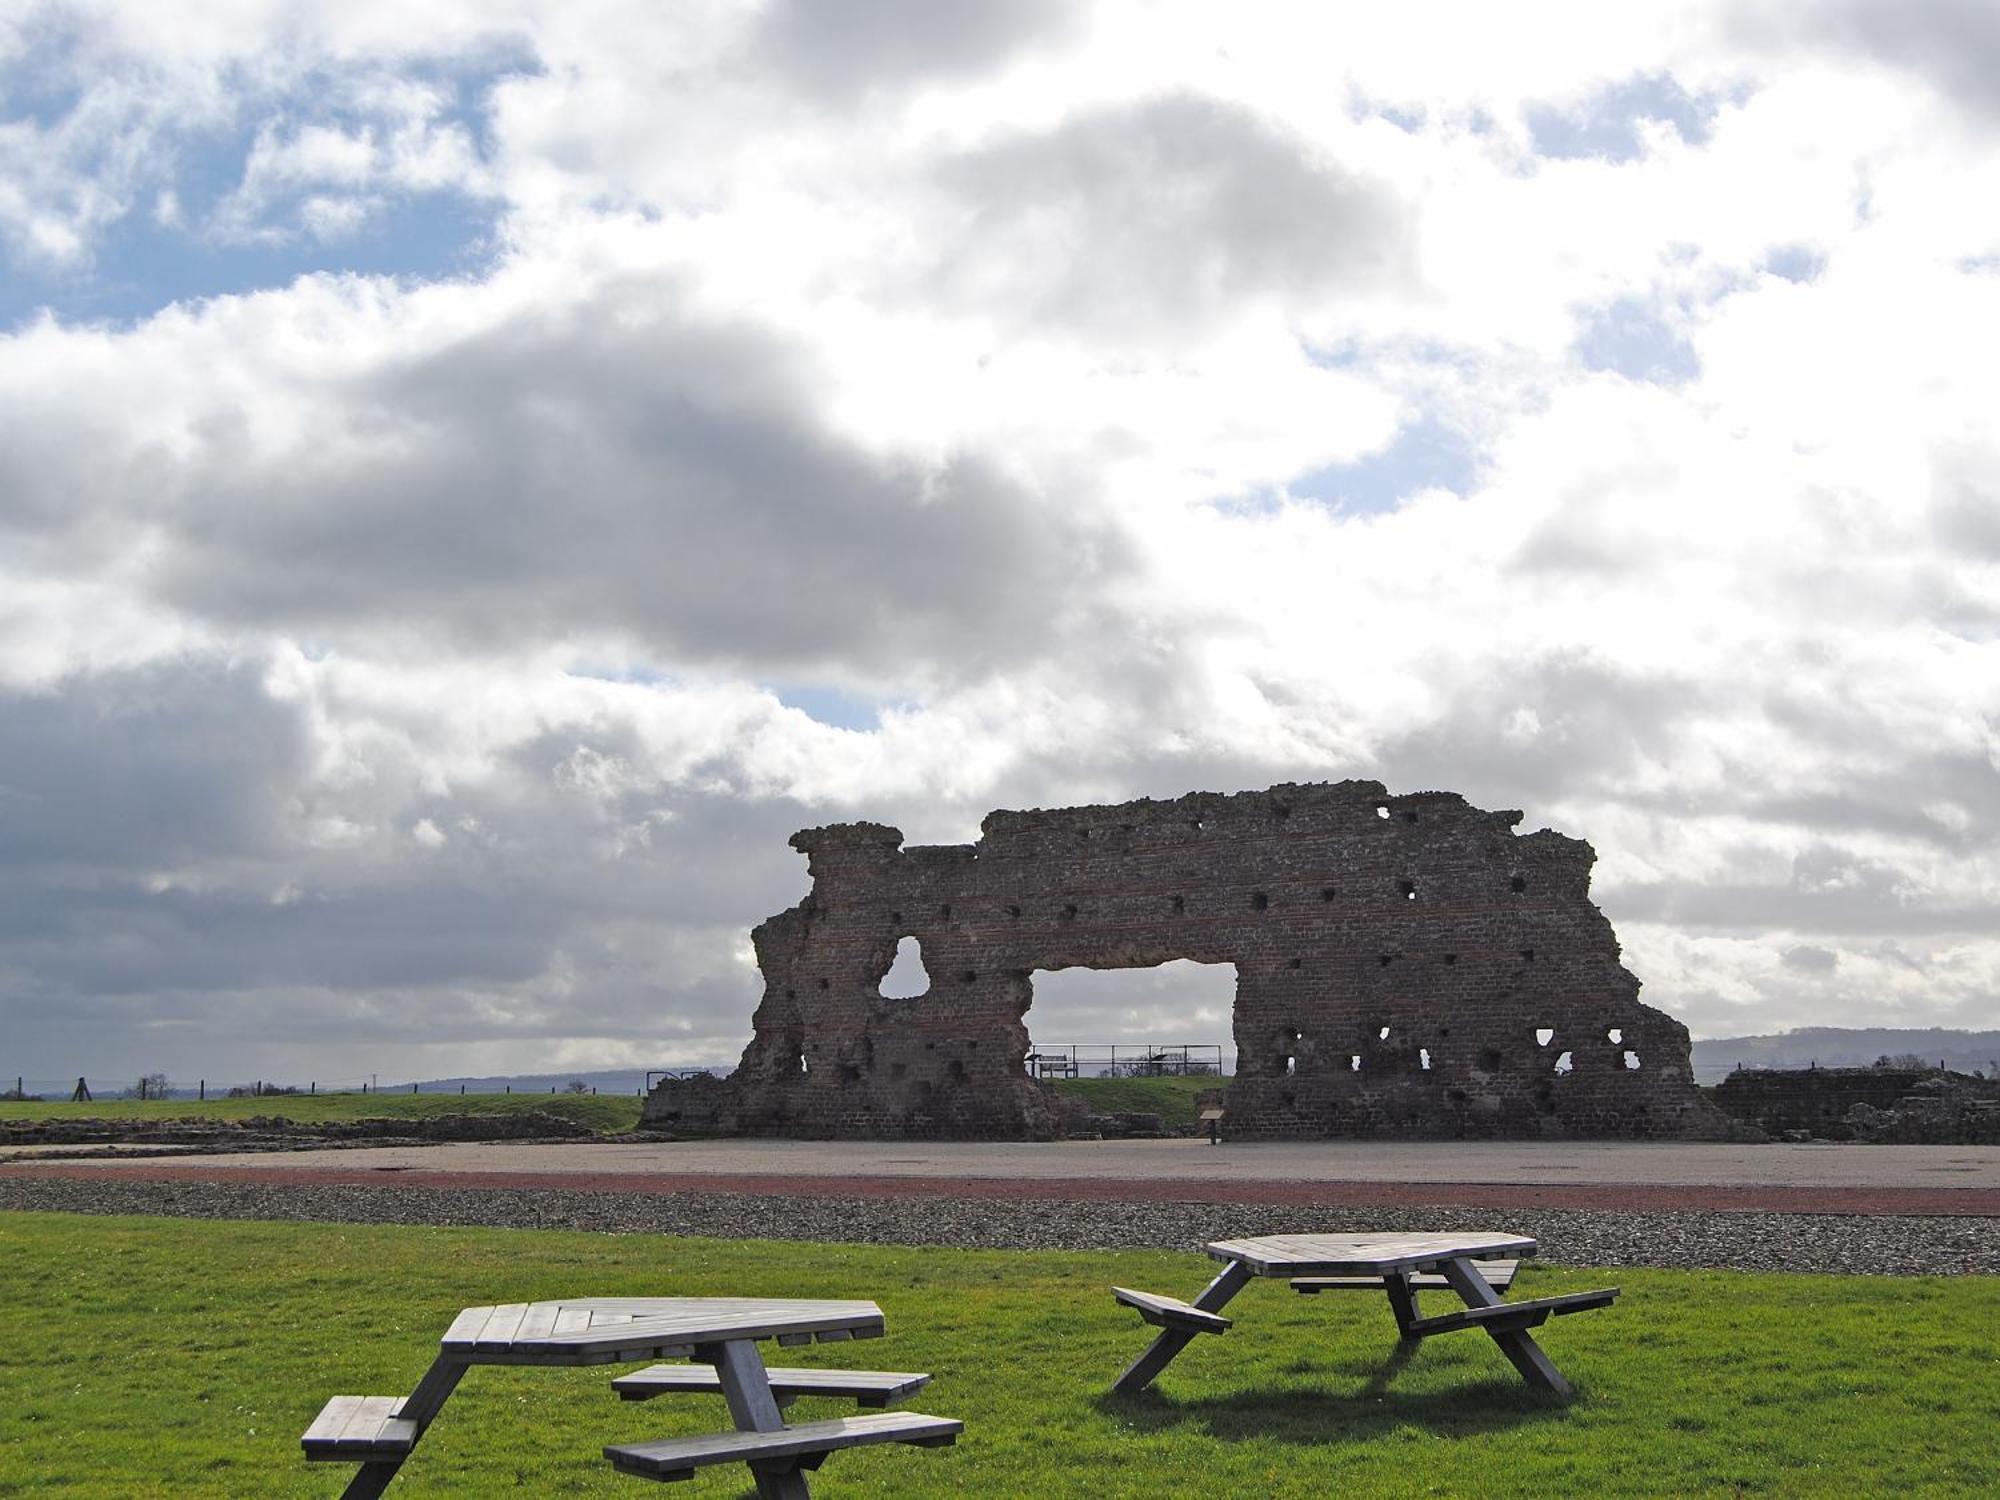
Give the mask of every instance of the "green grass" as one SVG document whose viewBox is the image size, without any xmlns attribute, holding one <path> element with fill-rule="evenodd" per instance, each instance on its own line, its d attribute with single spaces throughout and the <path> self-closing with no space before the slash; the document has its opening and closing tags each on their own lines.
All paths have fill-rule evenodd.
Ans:
<svg viewBox="0 0 2000 1500">
<path fill-rule="evenodd" d="M 419 1118 L 450 1114 L 489 1114 L 543 1111 L 603 1132 L 629 1131 L 637 1124 L 641 1102 L 638 1097 L 559 1094 L 471 1095 L 343 1092 L 236 1098 L 212 1098 L 206 1101 L 117 1099 L 72 1103 L 68 1101 L 0 1101 L 0 1120 L 33 1120 L 79 1118 L 243 1119 L 255 1116 L 281 1116 L 297 1122 L 345 1121 L 366 1118 Z"/>
<path fill-rule="evenodd" d="M 1202 1092 L 1224 1088 L 1229 1080 L 1219 1077 L 1164 1077 L 1086 1078 L 1055 1080 L 1058 1092 L 1084 1099 L 1095 1112 L 1150 1112 L 1160 1114 L 1168 1126 L 1188 1126 L 1196 1120 L 1195 1099 Z"/>
<path fill-rule="evenodd" d="M 0 1213 L 0 1496 L 337 1495 L 349 1469 L 303 1463 L 295 1441 L 327 1395 L 407 1392 L 460 1305 L 594 1293 L 869 1296 L 889 1315 L 886 1340 L 782 1351 L 784 1360 L 934 1371 L 938 1378 L 912 1405 L 968 1423 L 958 1448 L 835 1454 L 813 1484 L 817 1497 L 1495 1495 L 2000 1494 L 2000 1278 L 1882 1279 L 1529 1268 L 1516 1295 L 1618 1282 L 1626 1294 L 1614 1309 L 1551 1323 L 1544 1344 L 1581 1390 L 1571 1404 L 1529 1392 L 1482 1335 L 1453 1334 L 1400 1355 L 1384 1303 L 1357 1293 L 1298 1298 L 1277 1284 L 1255 1283 L 1231 1306 L 1237 1328 L 1195 1344 L 1145 1397 L 1110 1399 L 1104 1388 L 1149 1333 L 1106 1293 L 1113 1282 L 1187 1294 L 1207 1277 L 1197 1255 L 984 1252 L 395 1226 L 338 1226 Z M 475 1369 L 390 1492 L 407 1496 L 640 1495 L 599 1459 L 602 1444 L 726 1426 L 720 1400 L 690 1395 L 625 1406 L 608 1393 L 609 1370 Z M 707 1472 L 678 1493 L 691 1500 L 746 1493 L 742 1468 Z M 795 1421 L 852 1411 L 833 1401 L 802 1401 Z"/>
</svg>

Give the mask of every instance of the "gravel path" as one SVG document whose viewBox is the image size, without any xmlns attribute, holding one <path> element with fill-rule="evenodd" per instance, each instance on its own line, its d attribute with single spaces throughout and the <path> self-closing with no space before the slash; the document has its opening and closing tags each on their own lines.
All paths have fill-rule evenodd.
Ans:
<svg viewBox="0 0 2000 1500">
<path fill-rule="evenodd" d="M 1601 1267 L 1638 1266 L 1859 1274 L 2000 1274 L 2000 1218 L 1589 1209 L 1339 1208 L 1190 1202 L 1030 1201 L 942 1196 L 882 1198 L 701 1192 L 650 1194 L 504 1189 L 458 1190 L 403 1186 L 264 1185 L 260 1183 L 74 1179 L 51 1176 L 0 1178 L 0 1209 L 302 1221 L 456 1225 L 1014 1249 L 1196 1249 L 1208 1240 L 1279 1232 L 1439 1230 L 1494 1226 L 1534 1236 L 1550 1262 Z"/>
</svg>

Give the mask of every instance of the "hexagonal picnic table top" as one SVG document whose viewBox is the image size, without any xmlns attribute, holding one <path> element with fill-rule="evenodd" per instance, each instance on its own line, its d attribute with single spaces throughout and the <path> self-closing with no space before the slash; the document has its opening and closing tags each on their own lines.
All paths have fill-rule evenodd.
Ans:
<svg viewBox="0 0 2000 1500">
<path fill-rule="evenodd" d="M 646 1358 L 683 1357 L 697 1345 L 775 1338 L 782 1342 L 875 1337 L 884 1331 L 884 1314 L 873 1301 L 686 1297 L 644 1298 L 596 1297 L 465 1308 L 439 1341 L 442 1357 L 474 1363 L 588 1364 Z"/>
</svg>

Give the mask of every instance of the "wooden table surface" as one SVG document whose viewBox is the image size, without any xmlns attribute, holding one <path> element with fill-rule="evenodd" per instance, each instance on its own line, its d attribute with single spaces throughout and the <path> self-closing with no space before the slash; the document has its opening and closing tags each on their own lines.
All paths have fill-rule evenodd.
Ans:
<svg viewBox="0 0 2000 1500">
<path fill-rule="evenodd" d="M 873 1301 L 675 1297 L 659 1298 L 598 1297 L 465 1308 L 440 1340 L 441 1355 L 476 1363 L 592 1363 L 631 1359 L 685 1357 L 697 1345 L 777 1338 L 787 1342 L 877 1336 L 884 1330 L 884 1314 Z"/>
<path fill-rule="evenodd" d="M 1449 1260 L 1531 1256 L 1539 1248 L 1534 1238 L 1481 1231 L 1437 1234 L 1374 1233 L 1354 1234 L 1308 1234 L 1265 1236 L 1213 1242 L 1206 1247 L 1211 1258 L 1233 1262 L 1258 1275 L 1290 1277 L 1307 1276 L 1384 1275 L 1429 1269 Z"/>
</svg>

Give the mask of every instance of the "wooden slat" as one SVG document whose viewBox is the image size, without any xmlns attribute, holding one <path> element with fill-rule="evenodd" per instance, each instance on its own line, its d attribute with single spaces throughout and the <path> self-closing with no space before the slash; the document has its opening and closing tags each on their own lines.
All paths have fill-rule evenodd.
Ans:
<svg viewBox="0 0 2000 1500">
<path fill-rule="evenodd" d="M 468 1307 L 458 1314 L 441 1339 L 441 1344 L 454 1348 L 471 1346 L 476 1340 L 479 1332 L 485 1325 L 493 1309 L 489 1306 Z"/>
<path fill-rule="evenodd" d="M 329 1399 L 300 1441 L 308 1460 L 354 1460 L 405 1455 L 413 1448 L 419 1433 L 418 1424 L 395 1416 L 403 1398 L 390 1396 L 337 1396 Z"/>
<path fill-rule="evenodd" d="M 558 1319 L 565 1310 L 564 1305 L 559 1303 L 535 1303 L 526 1309 L 515 1335 L 518 1339 L 544 1339 L 555 1331 Z"/>
<path fill-rule="evenodd" d="M 1415 1337 L 1425 1337 L 1471 1327 L 1481 1327 L 1496 1331 L 1537 1327 L 1551 1316 L 1566 1315 L 1610 1305 L 1620 1293 L 1615 1288 L 1475 1307 L 1413 1322 L 1406 1331 Z"/>
<path fill-rule="evenodd" d="M 1440 1234 L 1284 1235 L 1215 1242 L 1206 1247 L 1211 1258 L 1236 1261 L 1263 1275 L 1382 1275 L 1397 1271 L 1428 1270 L 1448 1259 L 1533 1255 L 1536 1241 L 1522 1236 L 1475 1232 Z"/>
<path fill-rule="evenodd" d="M 831 1420 L 760 1432 L 744 1431 L 605 1447 L 604 1454 L 620 1472 L 659 1479 L 681 1479 L 700 1467 L 735 1461 L 767 1462 L 779 1459 L 823 1455 L 851 1447 L 887 1442 L 913 1443 L 926 1446 L 951 1444 L 963 1430 L 962 1421 L 916 1413 L 880 1413 Z"/>
<path fill-rule="evenodd" d="M 492 1308 L 486 1321 L 474 1339 L 475 1349 L 504 1348 L 512 1340 L 526 1311 L 528 1304 L 499 1304 Z"/>
<path fill-rule="evenodd" d="M 1232 1320 L 1215 1313 L 1202 1310 L 1180 1299 L 1114 1286 L 1112 1290 L 1117 1301 L 1140 1312 L 1145 1321 L 1161 1327 L 1175 1327 L 1220 1334 L 1232 1327 Z"/>
<path fill-rule="evenodd" d="M 766 1370 L 773 1395 L 784 1400 L 802 1396 L 848 1397 L 864 1405 L 879 1406 L 897 1400 L 923 1387 L 933 1378 L 927 1373 L 831 1369 L 770 1368 Z M 612 1387 L 626 1401 L 640 1401 L 671 1393 L 721 1393 L 720 1377 L 712 1367 L 701 1365 L 656 1365 L 613 1380 Z"/>
<path fill-rule="evenodd" d="M 1294 1277 L 1291 1281 L 1292 1288 L 1302 1294 L 1314 1294 L 1325 1291 L 1351 1290 L 1382 1291 L 1385 1279 L 1380 1276 L 1350 1276 L 1346 1277 Z M 1520 1262 L 1515 1260 L 1473 1261 L 1474 1270 L 1497 1290 L 1507 1290 L 1517 1276 Z M 1450 1281 L 1440 1273 L 1419 1273 L 1408 1277 L 1409 1289 L 1416 1291 L 1449 1289 Z"/>
<path fill-rule="evenodd" d="M 316 1444 L 326 1445 L 335 1442 L 344 1430 L 350 1418 L 365 1398 L 341 1395 L 329 1398 L 301 1438 L 301 1442 L 309 1448 Z"/>
</svg>

